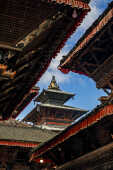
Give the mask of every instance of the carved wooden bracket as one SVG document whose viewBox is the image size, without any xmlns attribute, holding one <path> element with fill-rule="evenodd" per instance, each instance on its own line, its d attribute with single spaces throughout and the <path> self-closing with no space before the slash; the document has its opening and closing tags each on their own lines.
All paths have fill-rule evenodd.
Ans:
<svg viewBox="0 0 113 170">
<path fill-rule="evenodd" d="M 16 71 L 12 72 L 11 70 L 7 70 L 7 65 L 1 64 L 0 65 L 0 71 L 1 77 L 9 78 L 13 79 L 16 74 Z"/>
</svg>

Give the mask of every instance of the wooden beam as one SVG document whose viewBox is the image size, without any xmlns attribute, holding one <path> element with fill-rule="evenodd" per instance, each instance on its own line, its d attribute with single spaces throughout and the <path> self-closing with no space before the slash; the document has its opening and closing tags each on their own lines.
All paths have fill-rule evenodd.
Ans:
<svg viewBox="0 0 113 170">
<path fill-rule="evenodd" d="M 93 72 L 92 76 L 95 76 L 95 78 L 97 74 L 101 74 L 100 79 L 104 74 L 105 73 L 107 72 L 107 75 L 110 71 L 108 73 L 107 69 L 108 71 L 110 67 L 112 70 L 113 64 L 112 62 L 111 62 L 113 58 L 113 53 L 110 57 L 109 55 L 109 59 L 108 57 L 97 69 Z M 109 66 L 111 66 L 107 68 L 106 65 Z M 108 77 L 109 77 L 109 76 L 108 75 Z"/>
<path fill-rule="evenodd" d="M 77 63 L 81 69 L 82 70 L 87 74 L 90 75 L 91 74 L 86 68 L 84 65 L 84 62 L 83 64 L 79 63 L 81 62 L 77 60 Z"/>
<path fill-rule="evenodd" d="M 94 50 L 95 51 L 98 51 L 96 52 L 100 51 L 101 52 L 106 51 L 106 48 L 104 48 L 104 49 L 99 47 L 95 47 L 93 46 L 91 50 L 92 50 L 92 54 Z M 108 39 L 107 38 L 107 40 L 108 40 Z"/>
<path fill-rule="evenodd" d="M 53 16 L 49 19 L 46 20 L 40 24 L 38 28 L 34 30 L 23 39 L 25 40 L 22 40 L 16 44 L 17 48 L 20 44 L 23 44 L 23 51 L 25 54 L 28 50 L 30 51 L 37 46 L 37 47 L 41 44 L 43 43 L 46 38 L 48 34 L 52 28 L 54 26 L 61 20 L 64 18 L 65 14 L 61 13 L 62 12 L 57 12 L 55 16 Z"/>
<path fill-rule="evenodd" d="M 69 169 L 74 170 L 82 169 L 83 165 L 84 166 L 84 170 L 86 170 L 85 167 L 86 164 L 88 169 L 89 168 L 90 170 L 91 166 L 93 167 L 96 166 L 92 163 L 96 160 L 97 160 L 96 163 L 97 164 L 99 165 L 99 161 L 103 161 L 101 162 L 105 163 L 105 157 L 107 162 L 108 161 L 107 159 L 111 160 L 109 159 L 112 158 L 113 160 L 113 154 L 112 156 L 113 148 L 113 142 L 111 143 L 106 145 L 98 149 L 97 149 L 94 151 L 84 155 L 69 162 L 65 163 L 65 164 L 60 166 L 55 169 L 58 170 L 65 170 Z M 89 165 L 89 167 L 87 166 Z"/>
<path fill-rule="evenodd" d="M 113 25 L 113 22 L 112 25 L 111 24 L 108 28 L 108 33 L 110 36 L 110 38 L 113 42 L 113 31 L 111 26 Z"/>
<path fill-rule="evenodd" d="M 52 152 L 50 151 L 49 153 L 53 161 L 54 162 L 58 163 L 59 162 L 59 158 Z"/>
<path fill-rule="evenodd" d="M 107 91 L 107 89 L 103 88 L 104 92 L 108 95 L 110 95 L 110 92 Z"/>
<path fill-rule="evenodd" d="M 101 31 L 97 38 L 96 38 L 92 41 L 91 42 L 87 47 L 86 49 L 85 47 L 85 49 L 80 56 L 80 58 L 84 56 L 84 55 L 88 55 L 86 54 L 91 51 L 91 50 L 94 46 L 94 45 L 98 40 L 99 42 L 101 37 L 104 33 L 105 34 L 106 29 L 102 30 Z"/>
<path fill-rule="evenodd" d="M 108 83 L 109 87 L 113 90 L 113 85 L 109 80 Z"/>
<path fill-rule="evenodd" d="M 91 74 L 86 68 L 84 65 L 80 65 L 81 69 L 84 70 L 85 73 L 90 76 Z"/>
<path fill-rule="evenodd" d="M 20 64 L 21 65 L 27 62 L 31 59 L 32 61 L 33 55 L 36 51 L 31 51 L 27 53 L 28 54 L 23 55 L 17 59 L 16 66 L 17 68 Z M 38 50 L 38 49 L 37 48 L 37 50 Z"/>
<path fill-rule="evenodd" d="M 5 70 L 2 74 L 2 76 L 7 77 L 13 79 L 16 74 L 16 71 L 13 72 L 8 70 L 6 72 Z"/>
<path fill-rule="evenodd" d="M 96 64 L 95 64 L 98 68 L 99 65 L 99 61 L 96 56 L 95 54 L 90 52 L 92 58 L 95 60 Z"/>
<path fill-rule="evenodd" d="M 85 62 L 81 65 L 84 66 L 92 66 L 90 67 L 94 66 L 95 68 L 95 64 L 93 63 Z"/>
<path fill-rule="evenodd" d="M 22 52 L 22 49 L 13 47 L 11 46 L 0 42 L 0 48 L 3 48 L 9 50 L 20 52 Z"/>
</svg>

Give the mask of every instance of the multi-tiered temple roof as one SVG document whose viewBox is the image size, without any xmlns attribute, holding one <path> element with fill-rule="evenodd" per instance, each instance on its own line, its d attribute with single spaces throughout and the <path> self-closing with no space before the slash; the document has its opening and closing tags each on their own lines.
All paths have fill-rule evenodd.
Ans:
<svg viewBox="0 0 113 170">
<path fill-rule="evenodd" d="M 44 89 L 40 94 L 35 100 L 37 102 L 39 102 L 37 106 L 24 118 L 24 121 L 32 122 L 38 125 L 45 127 L 45 125 L 49 126 L 45 128 L 47 128 L 59 130 L 63 130 L 64 128 L 68 126 L 77 118 L 81 115 L 87 112 L 86 110 L 82 110 L 82 109 L 65 105 L 65 102 L 74 97 L 74 94 L 62 91 L 57 84 L 55 78 L 55 76 L 53 76 L 50 84 L 47 90 Z"/>
<path fill-rule="evenodd" d="M 60 89 L 56 82 L 55 77 L 56 76 L 53 76 L 51 81 L 50 85 L 49 85 L 47 90 L 44 89 L 41 93 L 35 100 L 35 101 L 48 104 L 52 105 L 53 104 L 58 105 L 62 105 L 68 100 L 73 97 L 74 97 L 74 94 L 66 92 L 65 92 L 61 90 Z"/>
</svg>

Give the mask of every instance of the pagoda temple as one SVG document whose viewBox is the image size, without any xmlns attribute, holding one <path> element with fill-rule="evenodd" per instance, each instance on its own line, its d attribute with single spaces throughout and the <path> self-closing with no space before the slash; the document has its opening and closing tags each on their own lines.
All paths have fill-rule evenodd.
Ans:
<svg viewBox="0 0 113 170">
<path fill-rule="evenodd" d="M 37 102 L 39 102 L 35 108 L 24 118 L 24 121 L 32 122 L 43 128 L 45 128 L 57 131 L 63 130 L 63 129 L 72 124 L 72 122 L 76 119 L 81 115 L 87 112 L 88 111 L 77 108 L 65 105 L 65 101 L 66 103 L 69 99 L 74 97 L 74 94 L 62 91 L 59 87 L 56 81 L 55 76 L 53 76 L 50 84 L 47 90 L 45 89 L 41 92 L 39 96 L 34 100 Z"/>
</svg>

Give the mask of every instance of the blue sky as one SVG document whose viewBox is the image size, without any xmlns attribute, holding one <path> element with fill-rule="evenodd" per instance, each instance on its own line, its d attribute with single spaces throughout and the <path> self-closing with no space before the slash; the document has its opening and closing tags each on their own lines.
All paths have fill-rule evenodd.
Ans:
<svg viewBox="0 0 113 170">
<path fill-rule="evenodd" d="M 112 0 L 91 0 L 90 7 L 91 7 L 91 11 L 86 17 L 81 25 L 76 31 L 70 38 L 66 43 L 64 47 L 55 59 L 53 59 L 48 69 L 44 75 L 42 76 L 40 80 L 37 84 L 40 88 L 40 92 L 41 92 L 43 88 L 47 88 L 51 80 L 53 74 L 54 75 L 56 76 L 56 79 L 62 91 L 63 90 L 69 92 L 76 94 L 75 95 L 74 99 L 72 99 L 65 104 L 75 107 L 77 107 L 91 111 L 95 106 L 99 104 L 98 98 L 103 95 L 105 95 L 105 93 L 101 90 L 97 89 L 96 86 L 95 82 L 89 78 L 85 76 L 77 74 L 71 72 L 67 74 L 64 74 L 60 72 L 57 68 L 58 65 L 62 56 L 67 54 L 73 47 L 79 39 L 90 26 L 99 16 L 105 9 Z M 33 100 L 24 110 L 18 117 L 17 119 L 21 119 L 31 111 L 35 106 Z"/>
</svg>

